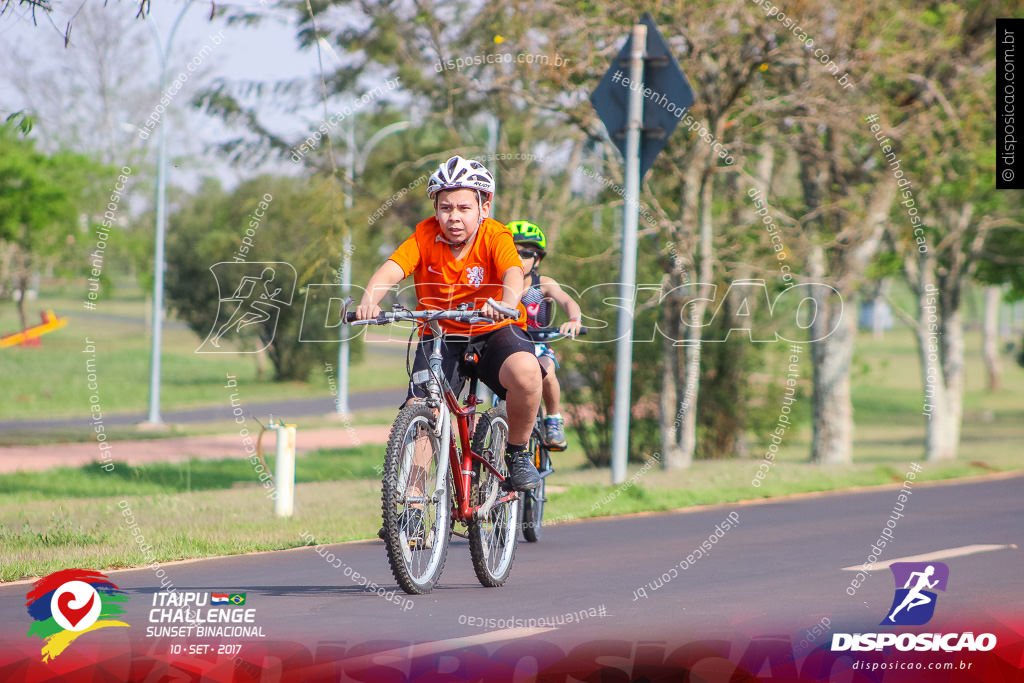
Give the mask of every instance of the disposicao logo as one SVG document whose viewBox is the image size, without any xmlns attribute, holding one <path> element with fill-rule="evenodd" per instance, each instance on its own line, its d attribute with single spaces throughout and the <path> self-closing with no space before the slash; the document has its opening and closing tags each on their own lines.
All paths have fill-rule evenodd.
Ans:
<svg viewBox="0 0 1024 683">
<path fill-rule="evenodd" d="M 896 587 L 894 599 L 888 614 L 879 625 L 923 625 L 933 617 L 938 594 L 929 589 L 946 590 L 949 576 L 949 568 L 945 563 L 897 562 L 889 566 L 893 573 Z"/>
<path fill-rule="evenodd" d="M 935 590 L 946 591 L 950 570 L 944 562 L 897 562 L 890 565 L 895 580 L 895 594 L 891 605 L 880 625 L 914 626 L 926 624 L 933 616 L 937 601 Z M 893 646 L 900 651 L 988 651 L 993 649 L 997 642 L 994 633 L 957 633 L 834 633 L 831 645 L 831 651 L 880 651 Z"/>
<path fill-rule="evenodd" d="M 41 651 L 43 663 L 60 655 L 77 637 L 92 631 L 111 626 L 128 627 L 127 623 L 109 618 L 124 613 L 123 604 L 130 597 L 99 571 L 77 569 L 65 569 L 35 581 L 33 589 L 27 594 L 27 612 L 34 620 L 26 636 L 34 636 L 46 641 Z"/>
</svg>

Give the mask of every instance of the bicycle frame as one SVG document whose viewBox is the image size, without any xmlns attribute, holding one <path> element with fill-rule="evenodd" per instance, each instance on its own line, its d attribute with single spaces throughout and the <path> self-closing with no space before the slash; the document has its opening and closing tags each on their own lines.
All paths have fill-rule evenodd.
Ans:
<svg viewBox="0 0 1024 683">
<path fill-rule="evenodd" d="M 486 514 L 493 506 L 514 500 L 516 492 L 510 492 L 485 505 L 470 506 L 472 467 L 474 461 L 479 462 L 501 481 L 506 479 L 482 455 L 473 451 L 471 447 L 471 436 L 476 424 L 476 406 L 481 404 L 476 395 L 478 378 L 471 377 L 469 391 L 464 406 L 459 406 L 458 397 L 442 371 L 442 353 L 443 333 L 437 320 L 430 320 L 429 324 L 433 337 L 432 348 L 428 363 L 428 375 L 417 382 L 417 376 L 424 372 L 415 373 L 412 379 L 415 384 L 424 384 L 428 394 L 427 405 L 437 410 L 442 418 L 435 427 L 435 435 L 440 436 L 442 458 L 447 458 L 454 482 L 457 505 L 452 513 L 453 519 L 467 523 L 477 515 Z M 451 431 L 451 416 L 445 413 L 454 414 L 459 435 L 458 443 Z M 435 481 L 435 492 L 445 483 Z M 443 470 L 438 469 L 439 477 Z"/>
</svg>

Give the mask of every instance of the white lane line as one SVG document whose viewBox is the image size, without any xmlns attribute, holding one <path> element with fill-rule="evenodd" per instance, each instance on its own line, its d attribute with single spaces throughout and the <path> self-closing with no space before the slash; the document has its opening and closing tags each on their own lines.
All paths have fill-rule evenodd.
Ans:
<svg viewBox="0 0 1024 683">
<path fill-rule="evenodd" d="M 873 569 L 884 569 L 897 562 L 920 562 L 935 561 L 949 558 L 958 557 L 991 551 L 1017 548 L 1016 544 L 997 545 L 975 544 L 917 555 L 903 557 L 873 564 Z M 863 571 L 863 565 L 858 565 L 843 568 L 842 571 Z"/>
</svg>

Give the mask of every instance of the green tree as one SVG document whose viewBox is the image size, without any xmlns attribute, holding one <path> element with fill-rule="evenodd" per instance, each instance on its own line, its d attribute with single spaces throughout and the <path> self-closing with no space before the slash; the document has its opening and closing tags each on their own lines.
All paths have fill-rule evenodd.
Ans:
<svg viewBox="0 0 1024 683">
<path fill-rule="evenodd" d="M 958 452 L 966 382 L 964 327 L 962 305 L 967 286 L 974 277 L 991 284 L 1019 281 L 1024 252 L 1015 237 L 1019 232 L 1020 202 L 1015 193 L 995 191 L 995 161 L 990 148 L 995 135 L 993 118 L 988 114 L 995 78 L 995 19 L 1000 13 L 992 3 L 977 0 L 959 5 L 947 3 L 919 12 L 904 12 L 892 38 L 923 38 L 931 49 L 906 55 L 905 78 L 886 82 L 890 96 L 906 103 L 885 123 L 884 132 L 893 138 L 895 160 L 885 169 L 888 183 L 896 183 L 890 174 L 901 174 L 901 200 L 892 206 L 889 239 L 900 259 L 902 273 L 915 298 L 916 309 L 911 315 L 893 307 L 915 332 L 924 392 L 925 453 L 928 460 L 952 459 Z"/>
<path fill-rule="evenodd" d="M 14 120 L 0 126 L 0 242 L 12 265 L 9 272 L 0 274 L 6 296 L 16 298 L 22 327 L 28 327 L 24 302 L 32 273 L 59 262 L 62 256 L 69 255 L 82 226 L 87 225 L 101 204 L 96 178 L 108 176 L 104 168 L 86 156 L 67 151 L 46 154 L 37 150 L 33 140 L 23 136 Z"/>
<path fill-rule="evenodd" d="M 291 306 L 282 307 L 275 331 L 265 328 L 243 337 L 241 351 L 271 340 L 267 353 L 275 369 L 275 379 L 305 381 L 314 365 L 336 358 L 337 343 L 304 343 L 299 341 L 307 284 L 336 282 L 337 266 L 340 262 L 341 242 L 330 231 L 329 190 L 324 183 L 310 183 L 302 179 L 279 177 L 260 177 L 242 184 L 233 192 L 225 192 L 215 180 L 207 180 L 196 196 L 188 199 L 169 219 L 167 243 L 167 295 L 169 304 L 201 339 L 206 338 L 215 322 L 220 298 L 216 281 L 209 269 L 215 263 L 240 259 L 251 262 L 288 262 L 295 268 L 298 278 L 297 288 Z M 248 227 L 256 234 L 247 236 L 253 246 L 246 252 L 241 251 Z M 255 213 L 261 200 L 267 203 L 265 215 L 257 220 Z M 357 340 L 353 345 L 353 357 L 357 359 L 362 347 Z"/>
<path fill-rule="evenodd" d="M 608 276 L 617 266 L 619 256 L 612 250 L 593 254 L 594 238 L 610 240 L 616 231 L 615 211 L 605 210 L 598 224 L 585 215 L 563 226 L 557 245 L 549 246 L 550 256 L 545 260 L 543 272 L 557 280 L 580 305 L 588 333 L 575 341 L 561 339 L 554 347 L 561 363 L 560 375 L 565 405 L 588 462 L 595 466 L 608 466 L 610 462 L 614 408 L 614 378 L 616 362 L 617 307 L 608 304 L 620 296 L 617 278 Z M 660 340 L 655 332 L 657 292 L 641 291 L 638 300 L 632 363 L 630 460 L 644 462 L 661 449 L 658 422 L 657 377 L 662 373 L 659 356 Z M 642 252 L 638 262 L 638 283 L 657 281 L 657 264 L 648 252 Z M 553 326 L 564 320 L 564 312 L 558 309 Z"/>
</svg>

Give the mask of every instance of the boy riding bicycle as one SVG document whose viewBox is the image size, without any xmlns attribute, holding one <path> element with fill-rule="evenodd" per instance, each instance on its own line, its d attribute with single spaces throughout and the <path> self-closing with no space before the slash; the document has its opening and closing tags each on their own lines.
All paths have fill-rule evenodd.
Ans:
<svg viewBox="0 0 1024 683">
<path fill-rule="evenodd" d="M 419 310 L 444 310 L 467 304 L 494 322 L 484 324 L 442 320 L 441 327 L 446 335 L 442 366 L 451 386 L 460 387 L 459 361 L 469 344 L 479 349 L 478 377 L 505 402 L 508 414 L 508 440 L 505 457 L 511 488 L 524 492 L 540 485 L 540 476 L 526 447 L 541 400 L 542 371 L 532 343 L 521 326 L 485 302 L 490 297 L 507 309 L 517 309 L 524 287 L 524 270 L 508 228 L 488 217 L 495 188 L 491 174 L 481 163 L 455 156 L 440 165 L 428 181 L 427 194 L 434 201 L 435 216 L 418 223 L 414 232 L 371 277 L 355 313 L 358 320 L 375 319 L 381 311 L 378 305 L 391 288 L 413 273 Z M 421 333 L 412 372 L 427 369 L 432 335 Z M 422 397 L 420 388 L 410 383 L 406 403 Z"/>
<path fill-rule="evenodd" d="M 531 327 L 547 327 L 552 320 L 551 300 L 562 306 L 569 316 L 569 320 L 560 326 L 559 332 L 574 338 L 581 330 L 581 308 L 552 278 L 540 275 L 538 271 L 539 264 L 546 254 L 546 239 L 542 230 L 536 225 L 527 221 L 515 221 L 508 224 L 526 271 L 524 290 L 521 300 L 527 311 L 527 325 Z M 546 411 L 544 439 L 550 450 L 564 450 L 566 446 L 564 431 L 564 421 L 560 413 L 560 387 L 555 371 L 558 367 L 557 359 L 553 351 L 546 343 L 536 343 L 535 352 L 544 371 L 543 386 L 543 399 Z"/>
</svg>

